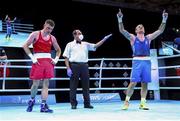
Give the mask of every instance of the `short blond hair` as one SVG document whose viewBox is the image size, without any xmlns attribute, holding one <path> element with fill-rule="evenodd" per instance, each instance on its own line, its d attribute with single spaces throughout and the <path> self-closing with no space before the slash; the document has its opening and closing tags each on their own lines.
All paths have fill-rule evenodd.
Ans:
<svg viewBox="0 0 180 121">
<path fill-rule="evenodd" d="M 45 22 L 45 24 L 48 24 L 53 27 L 55 26 L 55 22 L 51 19 L 47 19 Z"/>
</svg>

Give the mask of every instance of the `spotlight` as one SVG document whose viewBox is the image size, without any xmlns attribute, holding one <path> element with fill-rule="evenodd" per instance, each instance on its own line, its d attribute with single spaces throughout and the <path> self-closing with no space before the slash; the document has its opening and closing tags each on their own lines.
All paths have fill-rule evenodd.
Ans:
<svg viewBox="0 0 180 121">
<path fill-rule="evenodd" d="M 179 32 L 179 29 L 176 29 L 176 32 Z"/>
</svg>

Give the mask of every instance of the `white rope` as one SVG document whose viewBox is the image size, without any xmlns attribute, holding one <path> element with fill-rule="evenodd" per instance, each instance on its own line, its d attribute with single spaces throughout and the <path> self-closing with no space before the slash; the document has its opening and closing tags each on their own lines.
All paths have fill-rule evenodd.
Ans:
<svg viewBox="0 0 180 121">
<path fill-rule="evenodd" d="M 178 55 L 165 56 L 157 57 L 157 59 L 162 59 L 173 58 L 180 57 L 180 54 L 176 54 Z"/>
<path fill-rule="evenodd" d="M 100 79 L 105 80 L 129 80 L 132 78 L 128 77 L 124 78 L 125 77 L 103 77 Z M 31 80 L 29 78 L 25 77 L 6 77 L 6 80 Z M 53 78 L 50 80 L 71 80 L 69 78 L 65 78 L 61 77 L 62 78 Z M 90 80 L 99 80 L 99 78 L 90 78 Z M 0 78 L 0 80 L 3 80 L 5 78 Z"/>
<path fill-rule="evenodd" d="M 160 89 L 167 89 L 165 90 L 170 89 L 174 89 L 172 90 L 180 89 L 180 87 L 160 87 Z"/>
<path fill-rule="evenodd" d="M 158 67 L 158 69 L 169 69 L 173 68 L 177 69 L 175 68 L 180 68 L 180 65 L 176 65 L 174 66 L 170 66 Z"/>
<path fill-rule="evenodd" d="M 167 76 L 165 77 L 159 77 L 159 79 L 180 79 L 180 76 Z"/>
<path fill-rule="evenodd" d="M 99 61 L 103 59 L 105 60 L 103 61 L 111 61 L 109 60 L 113 61 L 124 60 L 133 60 L 133 58 L 95 58 L 97 59 L 93 58 L 95 59 L 89 59 L 89 61 L 98 61 L 99 59 Z"/>
<path fill-rule="evenodd" d="M 169 48 L 170 48 L 176 52 L 180 54 L 180 51 L 173 47 L 163 42 L 161 43 L 163 44 Z"/>
<path fill-rule="evenodd" d="M 98 70 L 98 69 L 107 70 L 129 70 L 133 68 L 129 67 L 101 67 L 103 68 L 99 67 L 89 67 L 89 69 Z M 16 65 L 8 65 L 5 67 L 10 68 L 31 68 L 31 66 Z M 174 66 L 168 66 L 158 67 L 158 69 L 166 69 L 175 68 L 179 68 L 180 66 L 180 65 L 176 65 Z M 55 69 L 66 69 L 66 66 L 59 67 L 55 66 Z M 4 65 L 0 65 L 0 67 L 4 67 Z"/>
<path fill-rule="evenodd" d="M 126 70 L 131 69 L 133 68 L 127 67 L 101 67 L 103 68 L 99 67 L 89 67 L 89 69 L 98 70 L 98 69 L 107 70 Z M 5 67 L 10 68 L 31 68 L 31 66 L 19 65 L 8 65 Z M 62 67 L 55 66 L 55 69 L 66 69 L 66 66 L 62 66 Z M 0 67 L 4 67 L 4 65 L 0 65 Z"/>
<path fill-rule="evenodd" d="M 100 79 L 105 80 L 129 80 L 132 78 L 128 77 L 124 78 L 125 77 L 103 77 Z M 31 80 L 29 78 L 25 77 L 6 77 L 6 80 Z M 180 79 L 180 76 L 168 76 L 166 77 L 159 77 L 159 79 Z M 69 80 L 69 78 L 64 78 L 60 77 L 62 78 L 53 78 L 50 80 Z M 90 78 L 90 80 L 99 80 L 99 78 Z M 3 80 L 5 78 L 0 78 L 0 80 Z"/>
<path fill-rule="evenodd" d="M 118 87 L 120 88 L 112 87 L 109 87 L 105 88 L 90 88 L 91 91 L 100 90 L 114 90 L 112 91 L 117 90 L 127 90 L 127 87 Z M 30 89 L 4 89 L 6 90 L 0 89 L 0 92 L 30 92 Z M 53 89 L 55 88 L 51 89 L 51 88 L 47 90 L 52 91 L 70 91 L 70 89 L 68 88 L 57 88 Z M 180 89 L 180 87 L 158 87 L 161 89 L 167 89 L 165 90 L 170 89 L 174 89 L 172 90 Z M 139 90 L 142 88 L 140 87 L 136 87 L 133 89 Z M 82 91 L 82 88 L 79 88 L 76 90 L 81 91 Z M 41 91 L 43 89 L 38 89 L 38 91 Z"/>
<path fill-rule="evenodd" d="M 128 88 L 124 87 L 121 87 L 117 88 L 113 87 L 115 88 L 109 87 L 105 88 L 91 88 L 89 89 L 93 91 L 94 90 L 125 90 Z M 28 92 L 31 90 L 29 89 L 8 89 L 4 90 L 0 90 L 0 92 Z M 53 89 L 55 88 L 51 89 L 51 88 L 47 90 L 49 91 L 68 91 L 71 89 L 67 88 L 59 88 Z M 133 89 L 142 89 L 140 87 L 136 87 Z M 82 91 L 82 88 L 79 88 L 76 90 L 81 91 Z M 38 89 L 38 91 L 41 91 L 43 89 Z"/>
</svg>

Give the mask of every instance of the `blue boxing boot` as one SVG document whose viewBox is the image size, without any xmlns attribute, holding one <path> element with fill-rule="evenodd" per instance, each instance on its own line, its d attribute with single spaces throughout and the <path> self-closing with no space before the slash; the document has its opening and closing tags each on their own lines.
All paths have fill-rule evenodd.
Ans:
<svg viewBox="0 0 180 121">
<path fill-rule="evenodd" d="M 48 105 L 45 103 L 41 103 L 41 107 L 40 112 L 49 113 L 53 113 L 53 110 L 49 109 Z"/>
<path fill-rule="evenodd" d="M 28 102 L 28 108 L 25 110 L 28 112 L 32 112 L 34 104 L 35 104 L 35 99 L 30 99 Z"/>
</svg>

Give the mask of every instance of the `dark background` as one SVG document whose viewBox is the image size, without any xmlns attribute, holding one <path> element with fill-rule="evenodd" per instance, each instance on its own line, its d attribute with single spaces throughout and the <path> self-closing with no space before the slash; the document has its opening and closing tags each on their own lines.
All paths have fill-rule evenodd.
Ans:
<svg viewBox="0 0 180 121">
<path fill-rule="evenodd" d="M 77 2 L 68 1 L 59 3 L 52 1 L 50 2 L 40 1 L 41 5 L 33 1 L 29 2 L 25 1 L 21 3 L 10 3 L 14 6 L 8 5 L 1 5 L 0 10 L 0 16 L 3 20 L 7 13 L 10 17 L 16 17 L 23 23 L 32 23 L 34 26 L 34 30 L 38 30 L 42 29 L 45 20 L 49 18 L 54 20 L 56 24 L 55 28 L 52 34 L 56 37 L 61 48 L 63 52 L 67 43 L 73 40 L 72 33 L 73 29 L 80 29 L 84 35 L 84 40 L 90 42 L 95 43 L 102 39 L 106 35 L 111 33 L 114 35 L 95 52 L 90 52 L 89 58 L 115 58 L 132 57 L 132 52 L 131 47 L 128 40 L 125 39 L 119 32 L 118 28 L 118 24 L 116 16 L 119 8 L 111 6 Z M 144 24 L 146 33 L 151 33 L 157 30 L 162 20 L 162 12 L 151 12 L 144 10 L 121 8 L 124 15 L 123 20 L 124 25 L 126 30 L 134 34 L 135 28 L 138 24 Z M 168 18 L 167 25 L 164 33 L 154 40 L 153 40 L 151 44 L 151 48 L 157 49 L 161 47 L 161 41 L 174 41 L 174 39 L 180 35 L 180 34 L 174 31 L 174 28 L 180 28 L 180 16 L 170 14 Z M 23 48 L 5 48 L 7 54 L 9 59 L 21 59 L 28 58 L 24 52 Z M 29 82 L 23 81 L 7 81 L 7 88 L 29 88 Z M 162 98 L 167 99 L 180 99 L 180 97 L 174 97 L 172 96 L 180 93 L 177 90 L 173 91 L 166 91 L 162 90 Z M 55 92 L 58 98 L 56 99 L 59 101 L 68 101 L 68 92 Z M 12 76 L 26 77 L 29 73 L 22 70 L 12 70 L 11 75 Z M 69 87 L 69 83 L 66 81 L 56 82 L 56 87 Z M 110 83 L 105 83 L 105 86 L 111 86 L 114 82 L 117 87 L 122 86 L 122 83 L 118 83 L 115 81 Z M 139 93 L 137 90 L 134 95 L 133 99 L 139 98 Z M 177 83 L 180 87 L 179 80 L 173 81 L 173 86 L 177 86 Z M 61 77 L 62 72 L 56 71 L 57 77 Z M 172 60 L 167 63 L 173 63 L 178 60 Z M 122 91 L 117 91 L 123 96 L 124 98 L 124 94 Z M 165 86 L 169 86 L 168 80 L 166 81 Z M 169 73 L 175 74 L 174 70 Z M 2 95 L 11 93 L 1 93 Z M 91 86 L 93 87 L 93 82 L 91 82 Z M 130 62 L 127 66 L 131 66 Z M 60 65 L 65 65 L 63 64 L 57 64 Z M 25 94 L 30 94 L 28 93 L 22 93 Z"/>
</svg>

